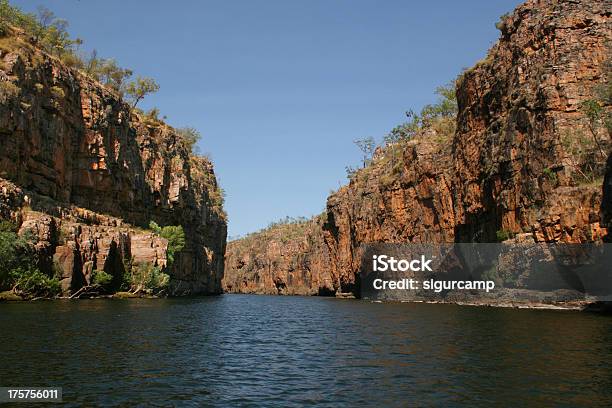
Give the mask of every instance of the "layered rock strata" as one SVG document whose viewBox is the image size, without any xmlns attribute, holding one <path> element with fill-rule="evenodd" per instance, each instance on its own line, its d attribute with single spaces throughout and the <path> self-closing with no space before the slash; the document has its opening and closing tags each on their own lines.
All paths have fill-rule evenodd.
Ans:
<svg viewBox="0 0 612 408">
<path fill-rule="evenodd" d="M 243 293 L 297 295 L 325 295 L 334 294 L 336 285 L 328 267 L 330 262 L 322 231 L 322 217 L 316 217 L 311 220 L 279 224 L 272 226 L 265 230 L 240 239 L 229 242 L 226 259 L 226 269 L 223 285 L 224 291 L 230 293 Z"/>
<path fill-rule="evenodd" d="M 0 81 L 2 86 L 0 112 L 0 175 L 3 188 L 0 212 L 21 224 L 21 228 L 39 231 L 39 246 L 44 246 L 47 261 L 61 266 L 65 290 L 74 290 L 88 280 L 92 269 L 103 269 L 116 276 L 122 273 L 122 261 L 134 259 L 164 266 L 167 241 L 143 229 L 153 220 L 160 225 L 182 225 L 187 238 L 184 250 L 178 254 L 170 270 L 172 294 L 220 293 L 226 237 L 226 222 L 212 165 L 206 158 L 193 156 L 178 132 L 162 122 L 133 112 L 117 93 L 35 47 L 27 37 L 16 30 L 0 40 Z"/>
</svg>

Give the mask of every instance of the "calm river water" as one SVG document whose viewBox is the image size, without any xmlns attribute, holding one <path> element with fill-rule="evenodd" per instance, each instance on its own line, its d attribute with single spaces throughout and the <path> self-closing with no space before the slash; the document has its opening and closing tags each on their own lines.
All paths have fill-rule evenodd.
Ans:
<svg viewBox="0 0 612 408">
<path fill-rule="evenodd" d="M 404 406 L 569 406 L 612 406 L 612 317 L 565 311 L 518 310 L 421 304 L 385 304 L 327 298 L 226 295 L 206 298 L 51 301 L 0 304 L 0 386 L 62 386 L 67 405 L 175 406 Z"/>
</svg>

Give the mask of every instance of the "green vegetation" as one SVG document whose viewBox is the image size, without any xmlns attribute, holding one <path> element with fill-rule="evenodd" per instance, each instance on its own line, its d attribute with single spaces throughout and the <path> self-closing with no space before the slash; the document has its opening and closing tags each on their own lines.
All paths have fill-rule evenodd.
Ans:
<svg viewBox="0 0 612 408">
<path fill-rule="evenodd" d="M 584 100 L 580 105 L 580 111 L 584 114 L 587 124 L 586 129 L 577 129 L 564 133 L 561 139 L 566 155 L 566 160 L 571 171 L 574 181 L 579 184 L 591 184 L 600 179 L 603 175 L 612 137 L 612 112 L 609 107 L 612 103 L 612 83 L 609 79 L 612 75 L 612 58 L 608 58 L 604 64 L 602 83 L 593 88 L 594 98 Z"/>
<path fill-rule="evenodd" d="M 374 139 L 370 137 L 356 140 L 355 143 L 362 152 L 362 170 L 351 166 L 345 167 L 348 180 L 367 180 L 368 174 L 374 163 L 378 167 L 384 167 L 384 171 L 381 175 L 381 181 L 384 186 L 391 186 L 397 179 L 397 175 L 401 173 L 403 166 L 403 154 L 406 143 L 417 138 L 427 139 L 442 145 L 448 145 L 455 132 L 456 124 L 456 117 L 458 109 L 455 91 L 456 80 L 443 86 L 438 87 L 435 92 L 438 96 L 438 100 L 433 104 L 425 105 L 418 114 L 412 110 L 406 112 L 408 121 L 394 128 L 384 138 L 380 153 L 373 157 L 377 147 Z"/>
<path fill-rule="evenodd" d="M 132 102 L 132 108 L 135 108 L 137 105 L 146 95 L 157 92 L 159 90 L 159 86 L 154 79 L 146 77 L 142 77 L 138 76 L 135 81 L 129 82 L 125 90 L 126 93 Z"/>
<path fill-rule="evenodd" d="M 150 263 L 146 262 L 137 264 L 133 267 L 130 281 L 130 285 L 133 293 L 141 292 L 142 291 L 159 293 L 167 288 L 171 277 L 167 274 L 162 272 L 160 268 Z"/>
<path fill-rule="evenodd" d="M 65 93 L 63 89 L 60 87 L 56 86 L 52 86 L 50 89 L 52 96 L 57 99 L 62 99 L 65 97 Z"/>
<path fill-rule="evenodd" d="M 242 237 L 233 237 L 232 241 L 234 245 L 239 245 L 245 249 L 251 247 L 259 247 L 267 245 L 269 242 L 276 241 L 285 244 L 291 241 L 303 238 L 309 238 L 311 234 L 320 232 L 320 223 L 324 222 L 327 215 L 324 211 L 323 213 L 311 219 L 304 217 L 291 217 L 287 216 L 276 221 L 269 223 L 268 226 L 260 230 L 246 235 Z"/>
<path fill-rule="evenodd" d="M 209 202 L 213 210 L 219 214 L 222 219 L 227 220 L 227 216 L 223 208 L 225 200 L 225 190 L 216 183 L 212 185 L 208 192 Z"/>
<path fill-rule="evenodd" d="M 280 226 L 295 225 L 301 225 L 309 221 L 309 219 L 307 218 L 302 216 L 296 217 L 285 216 L 285 217 L 275 221 L 269 223 L 265 230 L 267 230 L 275 228 Z"/>
<path fill-rule="evenodd" d="M 100 286 L 105 289 L 109 289 L 110 286 L 113 279 L 112 275 L 102 270 L 94 270 L 92 274 L 92 278 L 91 281 L 92 283 Z"/>
<path fill-rule="evenodd" d="M 605 118 L 606 113 L 600 101 L 593 99 L 583 101 L 580 105 L 580 110 L 584 113 L 588 120 L 588 128 L 594 143 L 603 157 L 607 157 L 606 153 L 599 138 L 598 133 L 599 128 L 603 125 L 606 126 L 610 120 L 609 118 Z"/>
<path fill-rule="evenodd" d="M 1 221 L 0 226 L 0 290 L 9 290 L 23 298 L 46 297 L 52 297 L 58 295 L 61 289 L 59 279 L 44 274 L 37 268 L 37 256 L 34 247 L 34 239 L 30 234 L 18 235 L 16 226 L 8 221 Z"/>
<path fill-rule="evenodd" d="M 545 168 L 543 171 L 543 175 L 554 184 L 557 184 L 558 179 L 557 176 L 556 172 L 549 168 Z"/>
<path fill-rule="evenodd" d="M 146 95 L 158 91 L 160 86 L 151 78 L 138 76 L 135 80 L 128 82 L 134 71 L 118 66 L 114 59 L 105 59 L 99 58 L 95 49 L 89 57 L 83 57 L 79 49 L 83 42 L 78 38 L 72 39 L 67 31 L 68 21 L 59 18 L 47 8 L 40 6 L 37 14 L 25 13 L 18 8 L 10 5 L 8 0 L 0 0 L 0 36 L 5 36 L 9 34 L 11 26 L 19 29 L 28 34 L 33 44 L 41 48 L 50 54 L 58 58 L 65 64 L 97 80 L 121 95 L 128 94 L 133 109 Z"/>
<path fill-rule="evenodd" d="M 184 248 L 185 244 L 185 235 L 182 226 L 167 226 L 162 228 L 161 235 L 164 238 L 168 240 L 168 245 L 167 254 L 168 264 L 171 265 L 174 261 L 175 254 L 179 252 Z"/>
<path fill-rule="evenodd" d="M 4 220 L 0 225 L 0 290 L 3 294 L 1 299 L 28 299 L 40 297 L 48 298 L 58 296 L 61 292 L 61 285 L 58 277 L 61 273 L 61 266 L 53 265 L 54 277 L 41 272 L 37 266 L 37 255 L 34 248 L 35 240 L 28 234 L 19 236 L 15 225 Z M 143 292 L 154 294 L 163 293 L 168 287 L 171 277 L 161 268 L 150 263 L 141 263 L 135 264 L 132 260 L 124 261 L 125 274 L 121 279 L 121 285 L 113 286 L 113 275 L 103 270 L 93 270 L 90 289 L 101 289 L 107 293 L 111 293 L 118 289 L 136 294 Z M 183 249 L 185 242 L 184 233 L 181 226 L 168 226 L 162 228 L 152 223 L 158 233 L 168 240 L 168 267 L 173 260 L 176 253 Z"/>
<path fill-rule="evenodd" d="M 25 13 L 16 7 L 11 6 L 7 0 L 0 0 L 0 34 L 4 35 L 8 34 L 9 26 L 15 26 L 32 36 L 33 41 L 49 53 L 63 59 L 68 59 L 80 60 L 76 54 L 78 49 L 82 42 L 79 38 L 71 39 L 67 31 L 68 21 L 57 18 L 53 12 L 41 5 L 38 9 L 38 16 L 29 13 Z"/>
<path fill-rule="evenodd" d="M 594 87 L 595 98 L 583 101 L 580 106 L 581 110 L 588 119 L 589 130 L 601 149 L 600 143 L 597 136 L 600 129 L 605 129 L 611 139 L 612 137 L 612 110 L 604 108 L 612 105 L 612 57 L 604 62 L 603 79 L 602 83 Z M 608 50 L 612 52 L 612 48 Z"/>
<path fill-rule="evenodd" d="M 578 129 L 563 133 L 561 137 L 561 143 L 564 149 L 568 169 L 571 171 L 573 180 L 579 185 L 592 183 L 603 173 L 604 161 L 599 150 L 592 137 L 588 137 L 583 130 Z"/>
<path fill-rule="evenodd" d="M 168 240 L 167 257 L 169 266 L 174 262 L 174 258 L 175 254 L 179 252 L 184 248 L 185 244 L 185 236 L 184 231 L 182 226 L 166 226 L 162 228 L 158 224 L 153 221 L 149 222 L 149 228 L 154 232 L 164 238 Z"/>
<path fill-rule="evenodd" d="M 495 27 L 502 32 L 503 32 L 506 30 L 507 26 L 507 21 L 510 16 L 510 13 L 506 13 L 501 16 L 500 15 L 499 21 L 495 23 Z"/>
<path fill-rule="evenodd" d="M 161 295 L 168 288 L 170 280 L 170 276 L 159 267 L 149 262 L 134 263 L 132 259 L 127 262 L 124 261 L 125 271 L 119 290 L 113 296 L 122 298 L 135 297 L 140 293 L 144 292 L 150 294 Z"/>
<path fill-rule="evenodd" d="M 365 168 L 371 164 L 376 147 L 376 143 L 373 137 L 366 137 L 361 139 L 356 139 L 353 141 L 362 153 L 362 168 Z M 350 165 L 345 167 L 347 178 L 351 179 L 357 174 L 358 170 Z"/>
<path fill-rule="evenodd" d="M 358 147 L 362 153 L 362 164 L 364 168 L 371 163 L 375 149 L 376 149 L 376 144 L 374 138 L 370 137 L 365 137 L 367 138 L 353 140 Z"/>
<path fill-rule="evenodd" d="M 7 81 L 0 81 L 0 103 L 5 104 L 11 99 L 18 95 L 20 90 L 16 85 L 11 82 Z"/>
<path fill-rule="evenodd" d="M 496 238 L 498 242 L 502 242 L 513 238 L 517 235 L 514 232 L 502 229 L 501 229 L 497 231 L 496 232 Z"/>
<path fill-rule="evenodd" d="M 595 97 L 583 101 L 580 105 L 580 110 L 586 118 L 586 129 L 576 129 L 563 134 L 561 140 L 566 154 L 565 158 L 575 183 L 582 185 L 591 184 L 599 180 L 603 176 L 612 138 L 612 112 L 609 107 L 612 103 L 612 83 L 610 79 L 612 75 L 612 57 L 605 61 L 601 83 L 591 90 Z"/>
<path fill-rule="evenodd" d="M 211 161 L 208 156 L 198 156 L 192 155 L 190 158 L 191 170 L 191 174 L 194 179 L 200 181 L 204 190 L 206 191 L 206 203 L 213 214 L 222 220 L 227 221 L 227 215 L 223 207 L 225 199 L 225 192 L 217 180 L 214 173 L 210 171 Z"/>
<path fill-rule="evenodd" d="M 179 135 L 183 141 L 186 147 L 190 151 L 195 152 L 197 151 L 196 146 L 197 142 L 201 139 L 201 135 L 197 129 L 190 127 L 185 127 L 176 129 L 177 135 Z"/>
<path fill-rule="evenodd" d="M 455 133 L 455 120 L 458 110 L 455 89 L 456 81 L 437 88 L 435 92 L 438 96 L 438 102 L 424 106 L 418 114 L 411 110 L 407 111 L 406 114 L 408 121 L 394 128 L 384 139 L 386 145 L 409 140 L 420 134 L 426 129 L 432 129 L 437 135 L 450 136 Z"/>
<path fill-rule="evenodd" d="M 133 108 L 133 112 L 137 112 L 137 113 L 141 118 L 143 123 L 148 126 L 155 127 L 163 126 L 164 125 L 163 121 L 159 118 L 160 112 L 157 107 L 153 107 L 146 112 L 144 112 L 137 108 Z"/>
<path fill-rule="evenodd" d="M 54 297 L 60 294 L 61 290 L 61 286 L 59 281 L 57 278 L 48 276 L 36 269 L 31 269 L 33 270 L 22 271 L 22 273 L 15 275 L 15 284 L 12 291 L 26 297 Z"/>
<path fill-rule="evenodd" d="M 126 83 L 127 79 L 132 76 L 133 72 L 132 70 L 119 67 L 114 59 L 102 59 L 98 58 L 96 49 L 94 50 L 91 55 L 83 65 L 83 71 L 108 87 L 123 95 L 125 91 Z"/>
</svg>

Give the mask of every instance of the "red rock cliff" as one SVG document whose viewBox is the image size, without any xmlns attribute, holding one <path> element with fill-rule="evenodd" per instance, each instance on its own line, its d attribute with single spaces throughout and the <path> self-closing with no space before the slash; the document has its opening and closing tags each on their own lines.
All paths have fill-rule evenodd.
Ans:
<svg viewBox="0 0 612 408">
<path fill-rule="evenodd" d="M 113 274 L 119 273 L 123 259 L 130 258 L 165 265 L 165 240 L 137 227 L 146 227 L 151 220 L 163 225 L 182 225 L 187 239 L 185 249 L 177 256 L 171 271 L 172 293 L 217 293 L 221 291 L 226 232 L 226 221 L 218 197 L 218 189 L 212 165 L 207 159 L 193 156 L 174 129 L 159 121 L 146 119 L 132 112 L 117 94 L 83 74 L 65 66 L 56 59 L 34 47 L 22 35 L 0 39 L 0 79 L 3 83 L 0 110 L 0 175 L 2 179 L 2 214 L 24 223 L 23 227 L 39 231 L 40 246 L 45 246 L 48 261 L 63 265 L 64 289 L 75 290 L 87 279 L 92 269 L 110 269 Z"/>
<path fill-rule="evenodd" d="M 339 276 L 342 290 L 351 290 L 360 261 L 359 247 L 362 243 L 381 242 L 494 242 L 504 235 L 529 234 L 534 241 L 584 242 L 602 239 L 606 231 L 600 220 L 602 181 L 606 158 L 610 150 L 610 137 L 601 123 L 591 123 L 581 108 L 583 102 L 597 97 L 595 88 L 609 81 L 606 60 L 610 58 L 611 23 L 609 2 L 600 0 L 580 1 L 533 0 L 525 3 L 500 21 L 501 37 L 485 58 L 459 78 L 456 91 L 458 102 L 457 130 L 449 143 L 424 134 L 405 145 L 401 162 L 394 177 L 388 180 L 380 176 L 380 169 L 386 166 L 375 160 L 370 169 L 328 199 L 328 222 L 325 226 L 325 238 L 329 248 L 334 274 Z M 610 111 L 609 100 L 603 110 Z"/>
<path fill-rule="evenodd" d="M 333 294 L 337 286 L 332 280 L 329 267 L 330 261 L 323 238 L 322 217 L 315 217 L 313 220 L 281 223 L 272 226 L 262 231 L 228 243 L 225 274 L 223 282 L 224 291 L 232 293 L 246 293 L 296 295 L 324 295 Z"/>
</svg>

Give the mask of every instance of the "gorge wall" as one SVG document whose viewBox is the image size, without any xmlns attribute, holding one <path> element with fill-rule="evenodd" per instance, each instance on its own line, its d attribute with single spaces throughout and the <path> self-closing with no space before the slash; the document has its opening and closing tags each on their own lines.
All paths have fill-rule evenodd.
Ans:
<svg viewBox="0 0 612 408">
<path fill-rule="evenodd" d="M 123 275 L 126 262 L 149 262 L 158 266 L 166 265 L 167 241 L 146 229 L 151 220 L 161 225 L 181 225 L 187 239 L 184 249 L 176 256 L 170 270 L 172 294 L 203 293 L 220 293 L 223 273 L 226 232 L 226 221 L 212 164 L 205 158 L 195 156 L 174 129 L 160 121 L 133 112 L 117 93 L 37 48 L 27 36 L 15 29 L 0 39 L 0 215 L 20 224 L 20 233 L 30 229 L 38 239 L 37 247 L 41 255 L 41 270 L 59 268 L 65 293 L 73 292 L 89 282 L 93 269 L 104 270 L 115 277 Z"/>
<path fill-rule="evenodd" d="M 319 216 L 307 221 L 295 221 L 279 223 L 271 226 L 265 230 L 228 243 L 226 262 L 226 275 L 223 281 L 224 292 L 233 293 L 281 294 L 286 295 L 327 295 L 335 293 L 336 285 L 328 268 L 330 261 L 322 230 L 323 218 Z"/>
<path fill-rule="evenodd" d="M 530 0 L 499 21 L 501 36 L 484 59 L 458 78 L 456 88 L 458 111 L 455 131 L 449 134 L 434 127 L 425 128 L 409 140 L 389 144 L 376 153 L 370 165 L 353 176 L 348 184 L 329 196 L 322 230 L 313 233 L 324 238 L 323 252 L 329 260 L 322 269 L 309 271 L 316 276 L 330 276 L 334 293 L 353 292 L 361 261 L 361 247 L 363 243 L 528 241 L 535 242 L 598 242 L 606 236 L 611 216 L 610 158 L 607 165 L 607 177 L 603 179 L 610 150 L 610 132 L 601 117 L 610 114 L 609 84 L 612 26 L 609 2 L 604 0 L 565 1 Z M 602 110 L 597 117 L 588 114 L 584 102 L 596 100 Z M 228 277 L 236 275 L 235 265 L 229 262 L 225 273 Z M 265 272 L 270 275 L 282 273 L 287 270 L 281 263 L 277 271 Z M 281 247 L 290 254 L 296 253 L 295 245 Z M 228 260 L 234 257 L 234 245 L 229 243 Z M 249 279 L 242 275 L 243 287 L 250 288 Z M 603 87 L 609 90 L 607 99 L 599 94 Z M 249 270 L 249 258 L 245 258 L 241 268 Z"/>
</svg>

